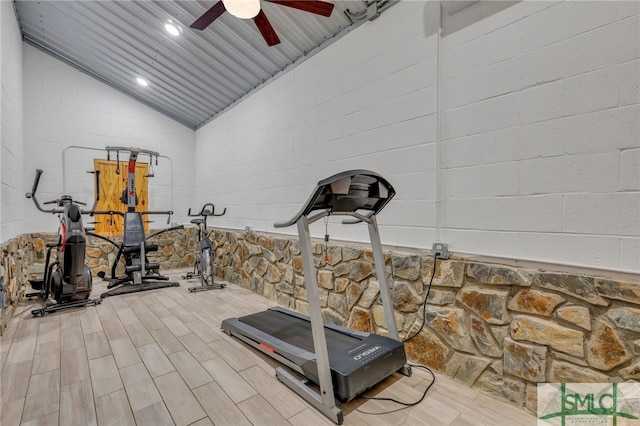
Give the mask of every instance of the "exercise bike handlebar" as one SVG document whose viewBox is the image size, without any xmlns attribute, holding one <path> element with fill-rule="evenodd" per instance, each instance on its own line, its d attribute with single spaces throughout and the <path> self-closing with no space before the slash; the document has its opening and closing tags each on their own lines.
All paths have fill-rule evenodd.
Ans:
<svg viewBox="0 0 640 426">
<path fill-rule="evenodd" d="M 223 216 L 226 212 L 226 206 L 223 210 L 222 213 L 215 214 L 215 206 L 211 203 L 207 203 L 205 204 L 204 204 L 200 212 L 196 214 L 191 214 L 191 208 L 188 209 L 188 216 L 191 217 L 198 217 L 203 216 L 201 217 L 216 216 Z M 210 210 L 207 208 L 210 207 Z"/>
</svg>

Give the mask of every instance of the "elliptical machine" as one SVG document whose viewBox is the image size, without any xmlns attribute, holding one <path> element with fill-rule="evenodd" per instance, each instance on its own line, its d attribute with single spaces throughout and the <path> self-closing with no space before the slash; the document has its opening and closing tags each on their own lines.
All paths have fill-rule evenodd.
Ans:
<svg viewBox="0 0 640 426">
<path fill-rule="evenodd" d="M 214 216 L 223 216 L 226 212 L 226 207 L 220 214 L 215 214 L 215 206 L 211 203 L 206 203 L 198 214 L 191 215 L 191 208 L 188 209 L 188 217 L 203 217 L 191 220 L 191 223 L 195 224 L 198 228 L 198 250 L 194 266 L 194 273 L 188 273 L 181 278 L 186 279 L 190 279 L 199 277 L 202 285 L 188 288 L 189 292 L 194 292 L 224 288 L 226 283 L 216 283 L 214 279 L 215 273 L 215 268 L 212 242 L 208 235 L 207 228 L 207 217 Z"/>
<path fill-rule="evenodd" d="M 25 295 L 30 300 L 34 297 L 40 298 L 46 307 L 30 311 L 36 317 L 48 313 L 69 308 L 100 304 L 102 299 L 89 299 L 92 288 L 92 276 L 90 268 L 85 263 L 86 241 L 85 229 L 82 220 L 82 214 L 93 214 L 99 199 L 99 171 L 89 172 L 95 174 L 96 197 L 92 208 L 88 210 L 82 210 L 77 206 L 87 204 L 72 199 L 71 195 L 62 195 L 59 199 L 43 202 L 43 205 L 54 204 L 58 206 L 51 209 L 43 209 L 36 197 L 36 193 L 40 178 L 44 171 L 37 168 L 32 191 L 26 194 L 26 198 L 32 199 L 37 209 L 45 213 L 57 214 L 60 222 L 57 242 L 46 244 L 47 251 L 43 279 L 30 280 L 32 288 L 38 291 Z M 56 249 L 54 262 L 51 258 L 52 249 Z"/>
</svg>

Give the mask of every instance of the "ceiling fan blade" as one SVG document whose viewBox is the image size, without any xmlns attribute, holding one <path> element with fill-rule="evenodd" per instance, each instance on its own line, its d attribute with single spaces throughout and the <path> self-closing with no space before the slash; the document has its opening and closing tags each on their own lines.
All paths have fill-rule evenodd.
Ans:
<svg viewBox="0 0 640 426">
<path fill-rule="evenodd" d="M 333 3 L 317 0 L 305 0 L 301 1 L 293 0 L 265 0 L 267 1 L 281 5 L 290 7 L 327 17 L 331 15 L 334 5 Z"/>
<path fill-rule="evenodd" d="M 262 10 L 253 18 L 259 30 L 263 36 L 266 42 L 269 46 L 273 46 L 279 44 L 280 40 L 270 22 Z"/>
<path fill-rule="evenodd" d="M 218 1 L 217 3 L 190 25 L 190 27 L 199 30 L 203 30 L 207 27 L 220 16 L 226 11 L 225 7 L 222 1 Z"/>
</svg>

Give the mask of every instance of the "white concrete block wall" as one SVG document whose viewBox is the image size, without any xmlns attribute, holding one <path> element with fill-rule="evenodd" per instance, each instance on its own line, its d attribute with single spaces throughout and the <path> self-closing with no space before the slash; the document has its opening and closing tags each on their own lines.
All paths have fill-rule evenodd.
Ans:
<svg viewBox="0 0 640 426">
<path fill-rule="evenodd" d="M 36 168 L 44 171 L 37 197 L 42 201 L 59 197 L 63 190 L 81 201 L 92 202 L 94 195 L 93 176 L 85 172 L 93 169 L 93 158 L 106 159 L 105 146 L 136 147 L 156 151 L 170 159 L 160 157 L 157 167 L 153 164 L 156 177 L 149 180 L 149 209 L 154 210 L 173 210 L 177 214 L 171 220 L 180 223 L 188 223 L 186 212 L 194 193 L 194 131 L 188 128 L 33 47 L 25 43 L 23 47 L 24 63 L 24 167 L 21 184 L 26 188 L 31 188 Z M 25 232 L 40 231 L 55 231 L 57 224 L 56 219 L 38 211 L 22 194 L 25 222 Z M 166 227 L 166 217 L 155 217 L 154 227 Z M 141 155 L 137 160 L 148 163 L 148 156 Z M 127 153 L 120 155 L 120 161 L 127 161 Z M 65 163 L 64 173 L 62 169 L 63 158 Z M 122 176 L 126 180 L 126 169 Z"/>
<path fill-rule="evenodd" d="M 398 196 L 380 216 L 379 221 L 385 243 L 424 247 L 433 240 L 435 147 L 436 135 L 436 37 L 424 33 L 424 3 L 410 1 L 405 5 L 391 7 L 379 20 L 368 22 L 196 132 L 196 167 L 200 181 L 197 185 L 196 199 L 199 204 L 209 201 L 228 208 L 227 215 L 214 221 L 219 225 L 242 229 L 248 225 L 262 231 L 274 232 L 273 223 L 291 218 L 308 197 L 316 182 L 332 174 L 348 169 L 371 169 L 385 176 L 396 188 Z M 367 227 L 332 225 L 328 228 L 331 238 L 368 241 Z M 312 233 L 317 236 L 324 235 L 324 223 L 312 224 Z M 296 233 L 295 227 L 277 232 Z"/>
<path fill-rule="evenodd" d="M 1 177 L 0 198 L 0 243 L 24 232 L 23 221 L 23 203 L 24 191 L 22 178 L 23 158 L 23 103 L 22 80 L 23 75 L 22 60 L 22 44 L 21 37 L 14 13 L 12 2 L 0 1 L 0 173 Z"/>
<path fill-rule="evenodd" d="M 480 2 L 444 20 L 444 36 L 440 43 L 440 121 L 437 120 L 437 39 L 431 28 L 433 2 L 409 1 L 398 4 L 307 61 L 196 132 L 197 205 L 209 201 L 229 210 L 216 224 L 241 229 L 248 224 L 259 230 L 274 232 L 273 222 L 291 217 L 299 209 L 318 180 L 348 168 L 370 168 L 390 179 L 399 194 L 380 217 L 383 243 L 411 247 L 430 247 L 436 236 L 436 144 L 439 125 L 441 134 L 441 240 L 450 244 L 453 251 L 640 272 L 639 79 L 639 2 Z M 365 228 L 331 225 L 328 232 L 336 239 L 367 240 Z M 324 223 L 312 226 L 313 236 L 324 235 Z"/>
<path fill-rule="evenodd" d="M 638 149 L 640 145 L 638 92 L 640 39 L 639 6 L 636 2 L 522 2 L 485 20 L 480 32 L 473 23 L 442 40 L 442 145 L 443 241 L 450 242 L 452 250 L 616 269 L 640 271 L 640 199 L 638 169 Z"/>
</svg>

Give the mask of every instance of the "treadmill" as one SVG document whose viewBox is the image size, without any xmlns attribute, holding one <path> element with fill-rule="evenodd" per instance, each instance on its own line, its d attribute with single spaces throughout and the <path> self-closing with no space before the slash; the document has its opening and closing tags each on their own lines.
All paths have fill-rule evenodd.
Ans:
<svg viewBox="0 0 640 426">
<path fill-rule="evenodd" d="M 386 279 L 383 254 L 377 225 L 376 216 L 395 194 L 395 189 L 381 176 L 369 170 L 350 170 L 332 176 L 320 181 L 300 212 L 289 221 L 273 224 L 277 229 L 297 224 L 301 255 L 303 259 L 304 279 L 309 305 L 309 317 L 281 307 L 274 307 L 264 311 L 238 318 L 230 318 L 223 321 L 221 327 L 224 332 L 243 341 L 304 376 L 302 381 L 281 367 L 276 368 L 276 377 L 338 425 L 343 422 L 343 414 L 336 401 L 346 402 L 373 386 L 396 371 L 409 376 L 412 370 L 407 363 L 403 344 L 399 340 L 390 292 Z M 308 225 L 329 215 L 342 215 L 351 216 L 341 222 L 345 224 L 367 223 L 388 333 L 388 337 L 359 331 L 323 322 L 310 234 Z M 310 384 L 319 386 L 319 392 L 314 388 Z"/>
</svg>

